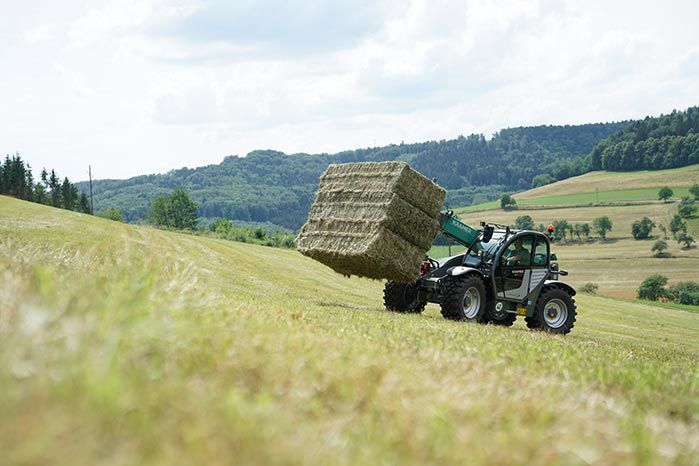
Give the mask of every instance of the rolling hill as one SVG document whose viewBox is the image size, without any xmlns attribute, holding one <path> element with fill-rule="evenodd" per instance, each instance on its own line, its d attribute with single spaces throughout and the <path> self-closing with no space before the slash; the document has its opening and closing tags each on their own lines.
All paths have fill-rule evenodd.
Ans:
<svg viewBox="0 0 699 466">
<path fill-rule="evenodd" d="M 564 338 L 527 330 L 519 320 L 512 329 L 444 321 L 432 305 L 424 315 L 398 315 L 382 310 L 381 282 L 343 277 L 295 252 L 127 225 L 0 196 L 0 451 L 5 464 L 61 463 L 74 465 L 121 464 L 383 464 L 693 464 L 699 456 L 699 401 L 696 396 L 699 377 L 699 313 L 579 294 L 577 298 L 579 314 L 573 333 Z M 563 257 L 575 247 L 561 247 Z"/>
<path fill-rule="evenodd" d="M 655 272 L 668 276 L 674 282 L 685 280 L 696 280 L 699 267 L 699 248 L 683 249 L 671 237 L 667 239 L 673 258 L 652 258 L 651 248 L 655 240 L 663 236 L 658 229 L 654 229 L 653 240 L 634 240 L 631 233 L 631 224 L 647 215 L 657 224 L 668 225 L 676 210 L 679 197 L 687 195 L 689 187 L 699 181 L 699 164 L 681 168 L 657 171 L 621 172 L 593 172 L 513 195 L 519 206 L 518 210 L 502 211 L 496 203 L 483 204 L 455 210 L 466 223 L 477 224 L 480 220 L 512 225 L 518 216 L 529 215 L 535 223 L 547 225 L 555 220 L 566 219 L 570 223 L 592 223 L 595 217 L 609 216 L 614 224 L 606 242 L 594 241 L 588 244 L 558 242 L 555 246 L 562 267 L 572 272 L 566 280 L 577 286 L 590 282 L 599 284 L 601 294 L 631 298 L 643 279 Z M 673 202 L 657 201 L 658 191 L 661 186 L 669 186 L 674 191 Z M 699 217 L 688 221 L 690 234 L 699 239 Z M 432 252 L 437 255 L 446 254 L 442 247 Z"/>
<path fill-rule="evenodd" d="M 545 174 L 563 178 L 583 172 L 582 162 L 598 141 L 626 127 L 630 122 L 579 125 L 523 127 L 503 129 L 487 141 L 483 135 L 461 136 L 455 139 L 411 144 L 400 144 L 328 154 L 287 154 L 270 150 L 253 151 L 244 157 L 228 156 L 220 164 L 191 169 L 183 168 L 163 174 L 139 176 L 125 180 L 97 180 L 94 184 L 95 207 L 97 211 L 114 207 L 122 211 L 129 222 L 139 222 L 147 216 L 149 203 L 157 196 L 167 194 L 179 186 L 184 186 L 199 205 L 198 215 L 205 220 L 221 217 L 244 222 L 268 222 L 293 230 L 300 228 L 312 202 L 320 174 L 332 163 L 404 160 L 424 174 L 449 189 L 449 202 L 460 205 L 496 198 L 504 191 L 530 188 L 535 177 Z M 87 183 L 77 183 L 78 187 L 84 191 L 88 190 Z"/>
</svg>

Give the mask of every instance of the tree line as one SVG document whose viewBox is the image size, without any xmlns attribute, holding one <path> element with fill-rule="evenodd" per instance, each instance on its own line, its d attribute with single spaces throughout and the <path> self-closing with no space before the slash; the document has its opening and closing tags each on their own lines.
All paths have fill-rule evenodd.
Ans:
<svg viewBox="0 0 699 466">
<path fill-rule="evenodd" d="M 570 126 L 545 126 L 503 129 L 488 139 L 482 134 L 461 136 L 456 139 L 407 144 L 399 144 L 327 154 L 289 154 L 268 150 L 251 152 L 246 157 L 228 156 L 220 164 L 192 169 L 184 168 L 158 175 L 146 175 L 124 180 L 99 180 L 94 183 L 95 202 L 122 210 L 126 221 L 135 222 L 148 218 L 150 202 L 155 198 L 167 194 L 179 186 L 186 188 L 198 206 L 198 216 L 209 221 L 219 217 L 248 222 L 270 222 L 295 231 L 303 224 L 317 188 L 320 176 L 330 163 L 367 162 L 398 160 L 407 162 L 426 176 L 448 189 L 446 204 L 453 207 L 497 199 L 504 190 L 529 189 L 537 176 L 538 183 L 551 177 L 561 179 L 582 173 L 584 159 L 598 141 L 628 126 L 628 122 Z"/>
<path fill-rule="evenodd" d="M 86 194 L 82 192 L 65 176 L 62 181 L 53 168 L 49 171 L 42 169 L 38 180 L 35 180 L 31 167 L 22 160 L 19 154 L 7 155 L 0 167 L 0 194 L 13 196 L 19 199 L 69 210 L 91 214 L 90 204 Z"/>
<path fill-rule="evenodd" d="M 649 117 L 635 122 L 624 129 L 596 143 L 587 162 L 590 170 L 627 171 L 649 169 L 669 169 L 699 163 L 699 107 L 691 107 L 684 111 L 674 111 L 669 114 L 653 118 Z"/>
</svg>

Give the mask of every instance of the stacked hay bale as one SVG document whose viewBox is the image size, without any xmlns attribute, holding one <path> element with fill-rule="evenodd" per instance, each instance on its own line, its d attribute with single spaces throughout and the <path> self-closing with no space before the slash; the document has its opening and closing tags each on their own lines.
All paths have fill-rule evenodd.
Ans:
<svg viewBox="0 0 699 466">
<path fill-rule="evenodd" d="M 444 189 L 411 168 L 404 162 L 331 164 L 321 177 L 315 201 L 310 210 L 308 220 L 301 230 L 297 242 L 300 252 L 325 264 L 340 274 L 408 282 L 416 280 L 419 276 L 420 265 L 439 230 L 438 216 L 446 194 Z"/>
</svg>

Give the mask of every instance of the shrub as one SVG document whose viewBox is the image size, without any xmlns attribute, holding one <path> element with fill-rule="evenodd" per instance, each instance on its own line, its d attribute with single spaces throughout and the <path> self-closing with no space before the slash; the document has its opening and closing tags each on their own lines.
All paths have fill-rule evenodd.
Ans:
<svg viewBox="0 0 699 466">
<path fill-rule="evenodd" d="M 98 216 L 104 218 L 111 220 L 120 222 L 124 222 L 124 218 L 122 212 L 115 208 L 112 208 L 98 212 Z"/>
<path fill-rule="evenodd" d="M 689 193 L 693 195 L 695 200 L 699 201 L 699 184 L 695 183 L 691 188 L 690 186 Z"/>
<path fill-rule="evenodd" d="M 680 282 L 670 287 L 669 292 L 674 302 L 687 305 L 699 305 L 699 283 L 688 281 L 686 282 Z"/>
<path fill-rule="evenodd" d="M 599 285 L 595 283 L 584 283 L 579 289 L 580 293 L 591 294 L 596 294 L 599 288 Z"/>
<path fill-rule="evenodd" d="M 547 173 L 543 173 L 536 176 L 532 179 L 532 188 L 535 188 L 549 184 L 554 182 L 556 180 L 551 175 Z"/>
<path fill-rule="evenodd" d="M 641 284 L 638 290 L 638 294 L 637 295 L 639 299 L 651 300 L 656 301 L 660 298 L 665 298 L 669 297 L 669 293 L 665 286 L 668 282 L 668 278 L 659 274 L 653 274 L 645 279 Z"/>
</svg>

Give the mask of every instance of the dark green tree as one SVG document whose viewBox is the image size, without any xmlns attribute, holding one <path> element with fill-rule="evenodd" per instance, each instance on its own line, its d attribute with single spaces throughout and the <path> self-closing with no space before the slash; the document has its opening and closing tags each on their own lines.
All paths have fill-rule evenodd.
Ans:
<svg viewBox="0 0 699 466">
<path fill-rule="evenodd" d="M 501 208 L 506 210 L 509 209 L 516 207 L 516 201 L 510 194 L 506 193 L 502 193 L 500 200 L 500 202 Z"/>
<path fill-rule="evenodd" d="M 63 207 L 63 203 L 60 180 L 54 170 L 51 170 L 48 180 L 49 194 L 52 207 Z"/>
<path fill-rule="evenodd" d="M 586 240 L 589 239 L 590 234 L 591 232 L 591 228 L 589 224 L 588 223 L 584 223 L 580 225 L 580 232 L 585 236 Z"/>
<path fill-rule="evenodd" d="M 650 238 L 653 229 L 656 225 L 649 217 L 644 217 L 640 220 L 635 221 L 632 225 L 632 234 L 634 238 L 638 240 L 642 239 L 646 239 Z"/>
<path fill-rule="evenodd" d="M 50 199 L 43 184 L 41 183 L 36 183 L 34 190 L 34 202 L 46 205 L 50 205 Z"/>
<path fill-rule="evenodd" d="M 661 239 L 660 240 L 656 240 L 651 249 L 651 250 L 657 258 L 658 257 L 662 256 L 664 252 L 668 247 L 668 246 L 667 242 Z"/>
<path fill-rule="evenodd" d="M 602 239 L 606 239 L 606 233 L 612 230 L 613 224 L 612 220 L 607 216 L 600 216 L 602 217 L 594 218 L 593 225 L 597 233 Z"/>
<path fill-rule="evenodd" d="M 669 186 L 664 186 L 659 190 L 658 195 L 659 200 L 662 200 L 666 202 L 667 200 L 671 198 L 673 194 L 673 190 L 668 187 Z"/>
<path fill-rule="evenodd" d="M 69 210 L 74 210 L 76 204 L 79 199 L 79 195 L 76 187 L 71 183 L 67 177 L 62 182 L 60 191 L 63 202 L 62 208 Z"/>
<path fill-rule="evenodd" d="M 694 200 L 697 201 L 699 201 L 699 184 L 695 183 L 692 187 L 689 188 L 689 192 L 694 196 Z"/>
<path fill-rule="evenodd" d="M 554 237 L 557 239 L 561 239 L 566 240 L 566 235 L 569 229 L 569 222 L 565 219 L 561 219 L 553 221 L 554 231 Z"/>
<path fill-rule="evenodd" d="M 684 249 L 690 249 L 695 241 L 692 236 L 685 232 L 680 232 L 677 238 L 678 243 L 684 244 L 683 250 Z"/>
<path fill-rule="evenodd" d="M 88 197 L 87 196 L 84 192 L 80 193 L 78 204 L 79 210 L 79 211 L 88 214 L 92 214 Z M 123 216 L 122 218 L 121 222 L 122 220 L 123 222 Z"/>
<path fill-rule="evenodd" d="M 696 211 L 696 207 L 693 200 L 688 197 L 683 197 L 678 208 L 678 215 L 683 218 L 691 218 L 695 215 Z"/>
<path fill-rule="evenodd" d="M 676 214 L 672 219 L 669 225 L 669 229 L 674 238 L 677 238 L 679 234 L 683 232 L 687 234 L 687 224 L 681 216 Z"/>
<path fill-rule="evenodd" d="M 176 229 L 196 229 L 197 225 L 197 204 L 190 198 L 188 194 L 182 187 L 178 187 L 168 196 L 160 196 L 155 198 L 151 204 L 150 211 L 151 222 L 156 225 Z"/>
<path fill-rule="evenodd" d="M 533 219 L 528 215 L 523 215 L 517 217 L 515 221 L 515 228 L 522 230 L 533 230 L 535 226 Z"/>
<path fill-rule="evenodd" d="M 668 278 L 659 274 L 653 274 L 645 279 L 641 284 L 638 290 L 637 296 L 640 299 L 656 301 L 660 298 L 667 298 L 669 295 L 668 291 L 665 287 L 668 281 Z"/>
</svg>

